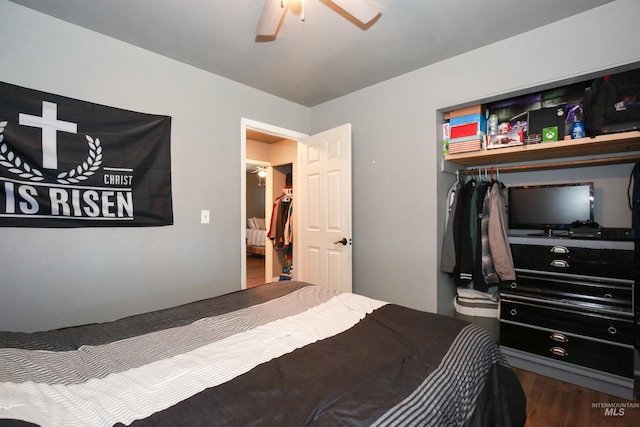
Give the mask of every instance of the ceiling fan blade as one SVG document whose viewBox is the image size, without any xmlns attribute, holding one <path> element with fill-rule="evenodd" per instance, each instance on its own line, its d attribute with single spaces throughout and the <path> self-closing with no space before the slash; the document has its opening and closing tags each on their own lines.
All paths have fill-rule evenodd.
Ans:
<svg viewBox="0 0 640 427">
<path fill-rule="evenodd" d="M 381 13 L 382 7 L 372 0 L 330 0 L 335 4 L 351 15 L 356 19 L 364 24 L 366 24 L 372 20 Z"/>
<path fill-rule="evenodd" d="M 263 36 L 271 36 L 276 34 L 280 22 L 285 9 L 282 5 L 283 4 L 282 0 L 265 0 L 264 7 L 255 31 L 256 35 Z"/>
</svg>

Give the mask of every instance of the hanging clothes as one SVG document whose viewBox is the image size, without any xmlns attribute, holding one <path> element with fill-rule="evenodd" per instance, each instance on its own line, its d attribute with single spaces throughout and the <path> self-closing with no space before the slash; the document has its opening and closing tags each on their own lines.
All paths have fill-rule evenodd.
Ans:
<svg viewBox="0 0 640 427">
<path fill-rule="evenodd" d="M 491 194 L 490 207 L 491 213 L 489 221 L 489 245 L 495 269 L 502 281 L 512 281 L 516 279 L 513 259 L 508 239 L 508 207 L 507 188 L 499 182 L 494 185 Z"/>
<path fill-rule="evenodd" d="M 501 281 L 515 280 L 515 271 L 508 239 L 507 188 L 501 183 L 487 176 L 485 180 L 470 179 L 465 183 L 460 181 L 453 184 L 447 195 L 448 217 L 443 238 L 441 268 L 445 272 L 452 272 L 456 286 L 469 286 L 484 293 Z"/>
<path fill-rule="evenodd" d="M 282 195 L 275 199 L 273 206 L 270 227 L 267 236 L 272 242 L 276 249 L 280 249 L 293 243 L 293 225 L 291 218 L 293 213 L 292 196 L 292 192 L 289 187 L 285 187 Z"/>
<path fill-rule="evenodd" d="M 454 272 L 454 278 L 458 286 L 467 284 L 472 280 L 474 267 L 473 252 L 474 252 L 471 237 L 470 223 L 471 223 L 472 210 L 475 211 L 472 201 L 477 183 L 475 179 L 471 179 L 462 188 L 462 192 L 457 207 L 454 218 L 454 241 L 456 252 L 456 266 Z"/>
<path fill-rule="evenodd" d="M 629 179 L 629 185 L 627 190 L 627 194 L 629 199 L 629 207 L 632 211 L 632 228 L 636 242 L 640 239 L 640 161 L 637 161 L 632 170 Z M 638 248 L 636 248 L 636 253 L 638 252 Z"/>
<path fill-rule="evenodd" d="M 293 242 L 293 203 L 289 202 L 288 211 L 286 215 L 286 222 L 285 220 L 283 235 L 284 233 L 284 246 L 287 247 L 291 246 Z"/>
<path fill-rule="evenodd" d="M 481 269 L 485 284 L 496 284 L 500 282 L 500 278 L 495 269 L 492 254 L 490 248 L 489 226 L 491 214 L 490 203 L 493 191 L 497 191 L 493 188 L 497 185 L 500 185 L 497 181 L 491 182 L 490 187 L 485 196 L 483 206 L 483 213 L 481 223 L 481 234 L 482 246 Z"/>
<path fill-rule="evenodd" d="M 628 191 L 629 202 L 629 206 L 632 210 L 632 228 L 634 241 L 635 263 L 635 287 L 634 292 L 635 320 L 637 325 L 640 320 L 640 240 L 640 161 L 635 163 L 630 176 Z M 638 345 L 636 343 L 636 350 L 638 349 Z M 632 185 L 633 180 L 633 189 L 631 189 Z"/>
<path fill-rule="evenodd" d="M 458 178 L 450 188 L 447 195 L 447 203 L 445 215 L 445 228 L 442 245 L 441 256 L 441 271 L 447 273 L 453 273 L 456 265 L 456 258 L 453 232 L 454 226 L 454 217 L 456 208 L 463 184 Z"/>
<path fill-rule="evenodd" d="M 473 282 L 474 288 L 485 293 L 489 287 L 485 281 L 482 269 L 482 261 L 486 256 L 485 252 L 487 247 L 483 245 L 482 220 L 484 216 L 484 201 L 490 187 L 490 183 L 486 181 L 482 181 L 476 188 L 476 217 L 472 219 L 475 226 L 474 263 Z"/>
</svg>

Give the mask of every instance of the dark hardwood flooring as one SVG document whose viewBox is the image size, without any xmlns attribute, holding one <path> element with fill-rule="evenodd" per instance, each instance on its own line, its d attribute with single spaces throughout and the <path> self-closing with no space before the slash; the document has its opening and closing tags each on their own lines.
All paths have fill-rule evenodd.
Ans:
<svg viewBox="0 0 640 427">
<path fill-rule="evenodd" d="M 513 368 L 520 381 L 527 397 L 527 422 L 525 427 L 598 427 L 602 426 L 627 427 L 640 427 L 640 405 L 638 401 L 631 401 L 567 383 L 520 369 Z M 606 414 L 604 407 L 594 407 L 595 404 L 628 404 L 636 407 L 625 407 L 621 414 L 621 408 L 616 408 L 617 412 Z"/>
<path fill-rule="evenodd" d="M 246 262 L 246 287 L 249 288 L 261 285 L 265 283 L 265 258 L 264 256 L 249 254 L 251 255 L 247 255 Z"/>
</svg>

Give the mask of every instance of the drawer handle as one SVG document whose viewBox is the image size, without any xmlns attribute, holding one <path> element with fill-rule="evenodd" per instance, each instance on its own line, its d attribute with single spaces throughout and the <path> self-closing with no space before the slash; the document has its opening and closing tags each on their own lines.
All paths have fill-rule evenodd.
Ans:
<svg viewBox="0 0 640 427">
<path fill-rule="evenodd" d="M 604 293 L 604 298 L 607 299 L 611 299 L 613 298 L 612 294 L 608 293 L 606 293 L 605 295 Z"/>
<path fill-rule="evenodd" d="M 551 349 L 550 347 L 550 352 L 555 355 L 564 357 L 568 356 L 568 354 L 566 350 L 560 347 L 552 347 Z"/>
<path fill-rule="evenodd" d="M 552 253 L 558 253 L 565 254 L 569 253 L 569 251 L 567 247 L 561 246 L 553 246 L 550 251 Z"/>
<path fill-rule="evenodd" d="M 552 333 L 550 337 L 553 340 L 558 342 L 562 342 L 564 343 L 568 342 L 568 338 L 564 335 L 560 333 Z"/>
<path fill-rule="evenodd" d="M 510 285 L 511 288 L 514 289 L 518 287 L 516 286 L 518 286 L 516 282 L 512 282 Z"/>
<path fill-rule="evenodd" d="M 561 268 L 568 268 L 569 266 L 568 262 L 567 262 L 563 260 L 554 260 L 551 262 L 551 266 Z"/>
<path fill-rule="evenodd" d="M 510 311 L 510 313 L 512 316 L 516 316 L 517 314 L 517 310 L 514 308 L 513 307 Z"/>
<path fill-rule="evenodd" d="M 614 326 L 610 326 L 608 329 L 608 331 L 610 334 L 615 335 L 617 332 L 617 330 Z"/>
</svg>

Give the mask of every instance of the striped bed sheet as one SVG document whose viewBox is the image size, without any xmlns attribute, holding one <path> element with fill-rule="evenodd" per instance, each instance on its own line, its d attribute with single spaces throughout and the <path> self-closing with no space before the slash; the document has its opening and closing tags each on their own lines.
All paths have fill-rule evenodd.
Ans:
<svg viewBox="0 0 640 427">
<path fill-rule="evenodd" d="M 480 426 L 493 419 L 492 425 L 524 425 L 525 401 L 520 384 L 494 342 L 481 329 L 457 319 L 421 312 L 357 295 L 295 281 L 285 281 L 111 322 L 33 333 L 0 332 L 0 426 L 39 425 L 43 426 L 184 425 L 195 426 L 296 425 L 457 425 Z"/>
</svg>

